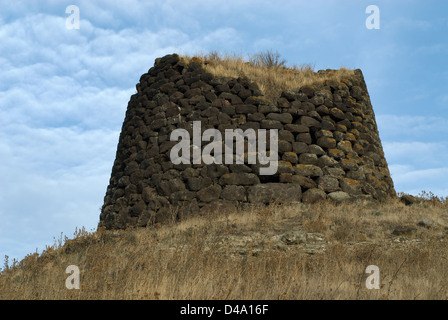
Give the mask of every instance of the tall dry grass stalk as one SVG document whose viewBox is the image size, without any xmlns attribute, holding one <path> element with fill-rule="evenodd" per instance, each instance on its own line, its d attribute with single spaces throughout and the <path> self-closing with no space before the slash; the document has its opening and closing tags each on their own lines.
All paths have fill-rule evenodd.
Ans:
<svg viewBox="0 0 448 320">
<path fill-rule="evenodd" d="M 112 231 L 80 232 L 74 239 L 49 247 L 41 254 L 30 255 L 13 267 L 5 269 L 0 275 L 0 299 L 448 299 L 448 253 L 446 249 L 447 229 L 442 227 L 433 229 L 421 227 L 411 236 L 395 236 L 391 234 L 396 225 L 416 225 L 421 219 L 431 219 L 441 226 L 448 226 L 448 214 L 445 207 L 427 204 L 406 206 L 396 200 L 388 203 L 360 202 L 336 205 L 327 202 L 311 205 L 303 204 L 249 208 L 233 212 L 194 217 L 176 224 L 143 229 Z M 306 251 L 308 244 L 281 244 L 280 235 L 300 230 L 323 237 L 323 250 L 310 253 Z M 64 271 L 69 264 L 80 268 L 80 289 L 68 290 L 64 284 L 68 275 Z M 379 266 L 381 288 L 369 290 L 365 284 L 367 276 L 365 270 L 368 265 Z"/>
<path fill-rule="evenodd" d="M 339 81 L 353 76 L 354 71 L 343 67 L 338 70 L 322 73 L 314 72 L 312 64 L 304 64 L 299 66 L 295 65 L 287 68 L 286 61 L 280 58 L 278 53 L 268 51 L 249 56 L 248 61 L 236 54 L 224 54 L 216 52 L 212 52 L 206 55 L 200 54 L 193 57 L 187 56 L 182 56 L 182 59 L 187 63 L 194 61 L 201 63 L 205 70 L 215 76 L 236 78 L 244 76 L 248 77 L 253 82 L 257 83 L 262 94 L 268 98 L 275 101 L 280 95 L 282 91 L 290 90 L 294 90 L 307 85 L 319 84 L 329 80 L 334 81 Z"/>
</svg>

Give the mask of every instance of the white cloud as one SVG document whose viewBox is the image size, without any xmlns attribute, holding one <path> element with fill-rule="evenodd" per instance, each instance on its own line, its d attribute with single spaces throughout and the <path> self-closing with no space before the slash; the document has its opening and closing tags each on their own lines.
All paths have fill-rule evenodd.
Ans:
<svg viewBox="0 0 448 320">
<path fill-rule="evenodd" d="M 130 96 L 136 89 L 125 89 L 113 88 L 103 89 L 92 86 L 84 86 L 70 77 L 54 75 L 46 79 L 34 78 L 35 82 L 28 85 L 20 85 L 0 93 L 0 103 L 3 107 L 0 111 L 0 122 L 3 126 L 1 130 L 9 133 L 16 130 L 18 124 L 25 124 L 31 126 L 49 126 L 53 127 L 68 126 L 78 126 L 90 128 L 108 127 L 112 125 L 117 126 L 124 114 Z"/>
<path fill-rule="evenodd" d="M 445 182 L 448 181 L 448 168 L 445 161 L 448 157 L 448 142 L 446 138 L 448 135 L 448 120 L 442 117 L 428 116 L 416 116 L 394 115 L 389 114 L 376 116 L 380 134 L 383 139 L 382 144 L 396 190 L 416 195 L 423 190 L 430 191 L 439 196 L 448 196 L 448 189 Z"/>
<path fill-rule="evenodd" d="M 403 192 L 415 195 L 419 194 L 422 191 L 431 192 L 438 196 L 444 197 L 448 197 L 448 187 L 442 182 L 448 180 L 448 167 L 444 167 L 425 169 L 417 170 L 411 166 L 395 165 L 389 165 L 389 169 L 391 173 L 395 188 L 397 192 Z"/>
<path fill-rule="evenodd" d="M 416 142 L 393 142 L 383 141 L 382 143 L 384 151 L 389 162 L 394 163 L 399 161 L 402 162 L 405 158 L 407 164 L 410 164 L 418 168 L 443 166 L 446 162 L 446 158 L 448 157 L 448 143 L 442 143 L 432 142 L 428 143 L 415 141 Z"/>
<path fill-rule="evenodd" d="M 382 144 L 396 190 L 417 195 L 423 190 L 430 191 L 439 196 L 448 196 L 448 189 L 445 182 L 448 181 L 448 168 L 445 163 L 448 156 L 448 119 L 441 116 L 417 115 L 413 116 L 409 115 L 403 115 L 384 114 L 376 116 L 377 123 L 382 140 Z"/>
<path fill-rule="evenodd" d="M 36 248 L 43 249 L 45 244 L 52 244 L 52 238 L 62 232 L 66 235 L 71 235 L 75 229 L 84 226 L 89 230 L 96 227 L 99 217 L 99 208 L 102 204 L 114 158 L 119 131 L 103 130 L 82 131 L 76 128 L 33 128 L 19 126 L 14 133 L 6 137 L 2 131 L 0 138 L 0 152 L 1 156 L 0 171 L 2 191 L 0 195 L 0 220 L 4 222 L 0 226 L 0 250 L 2 255 L 7 254 L 13 257 L 22 257 Z"/>
<path fill-rule="evenodd" d="M 442 114 L 438 116 L 432 115 L 404 115 L 382 114 L 376 116 L 377 122 L 381 136 L 386 140 L 390 140 L 413 141 L 417 140 L 424 141 L 428 139 L 434 140 L 435 139 L 442 142 L 446 142 L 446 136 L 448 136 L 448 118 L 445 118 Z"/>
<path fill-rule="evenodd" d="M 78 227 L 95 228 L 99 219 L 99 208 L 102 204 L 114 159 L 120 130 L 130 96 L 135 92 L 135 86 L 141 75 L 153 65 L 154 59 L 169 53 L 182 51 L 195 52 L 217 45 L 236 44 L 241 40 L 240 36 L 233 28 L 221 27 L 210 30 L 199 30 L 195 37 L 186 34 L 179 19 L 175 23 L 181 28 L 161 27 L 154 29 L 129 26 L 115 30 L 111 19 L 127 17 L 123 14 L 124 4 L 120 2 L 118 11 L 112 12 L 106 2 L 95 5 L 85 2 L 80 3 L 81 21 L 80 30 L 66 30 L 65 25 L 65 7 L 50 2 L 52 12 L 62 9 L 60 15 L 38 12 L 40 7 L 33 3 L 24 12 L 14 11 L 14 17 L 0 25 L 0 36 L 2 44 L 0 48 L 0 140 L 0 190 L 0 256 L 8 255 L 12 257 L 21 258 L 38 247 L 40 251 L 62 232 L 68 236 Z M 167 12 L 177 12 L 162 18 L 168 22 L 176 16 L 182 17 L 184 13 L 174 9 L 174 4 L 161 3 L 161 9 Z M 190 28 L 198 27 L 193 17 L 189 19 Z M 101 4 L 105 9 L 96 11 Z"/>
</svg>

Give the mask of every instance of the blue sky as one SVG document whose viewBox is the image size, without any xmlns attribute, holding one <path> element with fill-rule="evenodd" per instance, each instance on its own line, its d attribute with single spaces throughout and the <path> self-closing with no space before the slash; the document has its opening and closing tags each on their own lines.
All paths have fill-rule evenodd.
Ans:
<svg viewBox="0 0 448 320">
<path fill-rule="evenodd" d="M 316 69 L 359 68 L 363 71 L 374 109 L 386 157 L 397 191 L 416 194 L 423 190 L 430 191 L 440 196 L 448 196 L 448 67 L 448 1 L 366 1 L 362 0 L 272 1 L 231 0 L 227 1 L 168 1 L 12 1 L 0 0 L 0 260 L 7 256 L 18 259 L 52 244 L 62 234 L 71 237 L 76 228 L 95 230 L 114 159 L 118 138 L 128 102 L 141 75 L 153 65 L 155 58 L 175 52 L 181 54 L 207 53 L 212 50 L 246 55 L 265 50 L 276 50 L 291 64 L 311 63 Z M 374 4 L 380 9 L 380 30 L 366 29 L 366 7 Z M 69 4 L 79 7 L 80 29 L 66 29 L 66 8 Z"/>
</svg>

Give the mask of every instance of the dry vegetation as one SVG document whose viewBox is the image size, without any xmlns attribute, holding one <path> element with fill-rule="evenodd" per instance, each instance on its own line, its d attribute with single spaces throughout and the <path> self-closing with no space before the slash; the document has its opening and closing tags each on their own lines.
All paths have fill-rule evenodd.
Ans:
<svg viewBox="0 0 448 320">
<path fill-rule="evenodd" d="M 0 276 L 0 299 L 448 299 L 448 253 L 446 249 L 448 218 L 446 202 L 430 201 L 407 206 L 396 199 L 386 203 L 366 202 L 335 204 L 326 202 L 309 205 L 300 203 L 294 206 L 276 205 L 197 217 L 180 223 L 143 229 L 116 231 L 77 232 L 73 240 L 61 239 L 41 254 L 32 254 L 13 266 L 6 266 Z M 74 264 L 80 268 L 80 290 L 65 288 L 66 267 Z M 379 266 L 381 288 L 369 290 L 365 286 L 367 275 L 364 271 L 369 264 Z M 416 230 L 410 234 L 397 236 L 392 234 L 395 226 L 412 225 Z M 417 226 L 419 221 L 429 218 L 435 224 L 430 228 Z"/>
<path fill-rule="evenodd" d="M 214 52 L 204 55 L 196 55 L 195 57 L 183 56 L 182 59 L 187 63 L 194 61 L 201 63 L 206 71 L 209 72 L 215 76 L 236 78 L 244 76 L 257 83 L 262 94 L 273 100 L 280 96 L 281 92 L 287 90 L 294 90 L 306 85 L 318 84 L 328 80 L 341 81 L 339 80 L 353 76 L 354 71 L 342 67 L 341 69 L 323 73 L 315 72 L 313 67 L 309 64 L 287 67 L 285 60 L 281 59 L 278 53 L 270 51 L 266 51 L 250 56 L 247 61 L 242 57 L 235 54 L 221 54 Z"/>
</svg>

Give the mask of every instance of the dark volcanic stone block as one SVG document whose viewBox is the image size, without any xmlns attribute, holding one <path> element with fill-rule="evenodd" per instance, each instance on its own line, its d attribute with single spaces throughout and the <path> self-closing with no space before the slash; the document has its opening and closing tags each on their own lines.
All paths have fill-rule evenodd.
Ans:
<svg viewBox="0 0 448 320">
<path fill-rule="evenodd" d="M 298 202 L 302 199 L 302 194 L 300 185 L 296 184 L 270 183 L 264 184 L 259 184 L 248 189 L 248 201 L 251 203 L 271 203 L 269 202 L 284 203 Z"/>
</svg>

